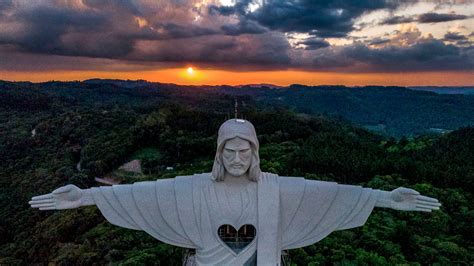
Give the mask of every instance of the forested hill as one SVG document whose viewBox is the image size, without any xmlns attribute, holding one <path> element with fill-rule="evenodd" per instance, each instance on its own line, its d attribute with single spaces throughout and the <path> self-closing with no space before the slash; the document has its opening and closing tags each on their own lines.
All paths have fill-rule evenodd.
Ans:
<svg viewBox="0 0 474 266">
<path fill-rule="evenodd" d="M 278 106 L 291 109 L 298 113 L 319 114 L 346 119 L 350 121 L 377 133 L 395 137 L 414 136 L 430 133 L 436 134 L 449 132 L 463 126 L 474 125 L 474 95 L 459 95 L 441 94 L 425 91 L 418 91 L 401 87 L 382 87 L 378 86 L 356 87 L 334 86 L 312 86 L 294 85 L 287 87 L 274 87 L 270 85 L 254 85 L 233 87 L 229 86 L 182 86 L 171 84 L 153 83 L 145 81 L 110 80 L 93 79 L 82 82 L 13 83 L 9 82 L 0 82 L 0 104 L 21 104 L 25 100 L 24 93 L 28 93 L 30 97 L 36 97 L 38 102 L 33 105 L 37 106 L 51 103 L 43 103 L 44 97 L 54 97 L 71 104 L 90 102 L 101 104 L 133 105 L 138 101 L 141 106 L 144 100 L 148 105 L 166 98 L 179 97 L 183 100 L 187 100 L 189 104 L 203 103 L 200 99 L 217 94 L 232 97 L 250 97 L 261 106 Z M 11 91 L 7 88 L 16 88 Z"/>
<path fill-rule="evenodd" d="M 53 212 L 42 212 L 30 209 L 27 203 L 32 196 L 49 192 L 64 184 L 75 184 L 82 188 L 101 185 L 95 182 L 95 177 L 116 176 L 123 184 L 211 171 L 218 126 L 233 114 L 235 99 L 240 103 L 241 114 L 255 124 L 261 146 L 260 153 L 262 170 L 286 176 L 304 176 L 309 179 L 326 180 L 388 190 L 401 186 L 411 187 L 428 196 L 438 198 L 443 205 L 441 210 L 429 214 L 376 209 L 363 227 L 336 232 L 315 245 L 290 251 L 291 262 L 297 265 L 342 264 L 384 265 L 389 264 L 453 264 L 470 265 L 474 259 L 474 196 L 474 127 L 464 127 L 443 135 L 429 135 L 398 139 L 374 134 L 346 120 L 322 115 L 309 115 L 286 108 L 272 106 L 273 101 L 292 101 L 270 97 L 270 95 L 290 95 L 290 99 L 310 97 L 332 100 L 334 105 L 347 98 L 359 103 L 370 94 L 411 102 L 417 97 L 446 101 L 445 109 L 452 104 L 451 114 L 470 108 L 464 104 L 472 99 L 467 97 L 441 98 L 432 93 L 408 91 L 402 88 L 320 88 L 292 87 L 281 90 L 272 88 L 196 87 L 121 81 L 95 81 L 83 82 L 52 82 L 39 84 L 0 82 L 0 264 L 14 265 L 35 264 L 88 265 L 92 264 L 157 265 L 180 265 L 184 250 L 161 243 L 142 232 L 120 228 L 107 223 L 95 207 Z M 134 159 L 140 159 L 144 174 L 131 174 L 118 169 L 124 163 Z"/>
</svg>

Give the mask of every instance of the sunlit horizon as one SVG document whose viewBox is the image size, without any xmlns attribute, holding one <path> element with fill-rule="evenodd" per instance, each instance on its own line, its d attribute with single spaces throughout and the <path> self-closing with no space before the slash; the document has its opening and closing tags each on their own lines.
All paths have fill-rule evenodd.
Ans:
<svg viewBox="0 0 474 266">
<path fill-rule="evenodd" d="M 144 80 L 151 82 L 168 83 L 180 85 L 232 85 L 230 86 L 253 84 L 270 84 L 278 86 L 287 86 L 292 84 L 313 85 L 329 85 L 362 86 L 372 85 L 385 86 L 474 86 L 474 72 L 470 71 L 462 72 L 420 72 L 398 73 L 347 73 L 321 72 L 294 70 L 266 71 L 244 71 L 208 70 L 195 67 L 187 67 L 185 68 L 174 68 L 150 71 L 76 71 L 47 71 L 26 72 L 0 71 L 0 80 L 13 81 L 43 82 L 52 81 L 80 81 L 97 78 L 101 79 Z"/>
</svg>

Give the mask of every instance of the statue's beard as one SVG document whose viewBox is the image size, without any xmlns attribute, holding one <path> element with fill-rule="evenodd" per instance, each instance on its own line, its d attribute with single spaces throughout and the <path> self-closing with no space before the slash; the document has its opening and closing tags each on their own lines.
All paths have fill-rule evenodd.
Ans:
<svg viewBox="0 0 474 266">
<path fill-rule="evenodd" d="M 232 176 L 237 177 L 239 177 L 243 175 L 247 172 L 249 167 L 244 165 L 232 165 L 228 167 L 226 167 L 226 171 Z"/>
</svg>

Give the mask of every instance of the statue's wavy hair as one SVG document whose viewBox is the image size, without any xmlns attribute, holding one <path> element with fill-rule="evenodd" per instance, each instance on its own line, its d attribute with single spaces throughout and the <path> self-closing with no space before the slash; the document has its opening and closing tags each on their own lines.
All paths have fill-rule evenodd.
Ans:
<svg viewBox="0 0 474 266">
<path fill-rule="evenodd" d="M 213 166 L 211 176 L 212 180 L 219 182 L 225 180 L 225 168 L 222 160 L 223 149 L 225 144 L 225 140 L 217 149 Z M 248 170 L 248 178 L 250 181 L 259 182 L 261 173 L 260 165 L 260 161 L 258 152 L 257 148 L 253 143 L 249 141 L 251 148 L 252 153 L 252 157 L 250 166 Z"/>
</svg>

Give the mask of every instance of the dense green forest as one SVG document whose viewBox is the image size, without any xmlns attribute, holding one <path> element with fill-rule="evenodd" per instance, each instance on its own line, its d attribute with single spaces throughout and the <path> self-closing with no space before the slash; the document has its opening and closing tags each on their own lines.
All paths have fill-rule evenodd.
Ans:
<svg viewBox="0 0 474 266">
<path fill-rule="evenodd" d="M 413 137 L 428 134 L 446 133 L 464 126 L 472 126 L 474 122 L 474 95 L 464 94 L 440 94 L 430 91 L 414 90 L 402 87 L 388 87 L 376 86 L 356 87 L 334 86 L 314 86 L 292 85 L 288 87 L 272 87 L 268 85 L 259 85 L 232 87 L 228 86 L 181 86 L 172 84 L 152 83 L 141 80 L 137 81 L 109 80 L 92 79 L 81 82 L 12 83 L 0 81 L 0 85 L 3 90 L 0 101 L 7 105 L 33 105 L 37 108 L 52 105 L 49 101 L 50 97 L 58 98 L 64 103 L 74 105 L 94 102 L 95 105 L 113 104 L 122 105 L 134 105 L 142 109 L 167 99 L 179 98 L 182 102 L 192 106 L 210 107 L 205 99 L 225 96 L 242 99 L 244 105 L 249 98 L 260 107 L 278 107 L 312 115 L 322 115 L 340 120 L 344 119 L 382 135 L 399 138 L 404 136 Z M 219 107 L 211 106 L 231 115 L 232 111 L 228 106 Z M 13 89 L 15 93 L 9 93 Z"/>
<path fill-rule="evenodd" d="M 222 87 L 180 87 L 170 84 L 153 84 L 145 82 L 107 82 L 93 80 L 86 82 L 52 82 L 39 84 L 0 82 L 0 264 L 128 264 L 180 265 L 185 250 L 161 243 L 143 232 L 120 228 L 109 224 L 94 206 L 73 210 L 46 212 L 30 209 L 27 202 L 32 196 L 45 193 L 65 184 L 75 184 L 82 188 L 100 185 L 93 179 L 114 173 L 126 183 L 211 171 L 218 126 L 233 114 L 235 100 L 239 103 L 241 115 L 255 124 L 261 146 L 260 154 L 262 170 L 289 176 L 303 176 L 309 179 L 328 180 L 387 190 L 402 186 L 411 187 L 442 202 L 441 210 L 431 213 L 400 212 L 377 208 L 363 227 L 333 233 L 317 244 L 288 252 L 294 265 L 345 264 L 451 264 L 470 265 L 474 260 L 474 164 L 474 138 L 473 97 L 458 95 L 437 95 L 427 92 L 414 92 L 401 88 L 307 88 L 291 87 L 284 90 Z M 415 137 L 394 137 L 372 133 L 363 128 L 366 120 L 359 120 L 371 109 L 386 110 L 385 121 L 394 113 L 405 114 L 403 120 L 391 119 L 396 124 L 411 119 L 408 124 L 424 123 L 428 126 L 455 130 L 443 135 L 426 134 L 416 135 L 410 126 L 397 128 L 398 133 L 408 132 Z M 144 174 L 129 174 L 116 170 L 120 165 L 135 158 L 141 159 Z M 369 98 L 374 103 L 360 110 L 342 98 L 364 105 Z M 352 110 L 347 117 L 329 110 Z M 329 107 L 316 107 L 324 103 Z M 340 99 L 335 94 L 346 95 Z"/>
</svg>

